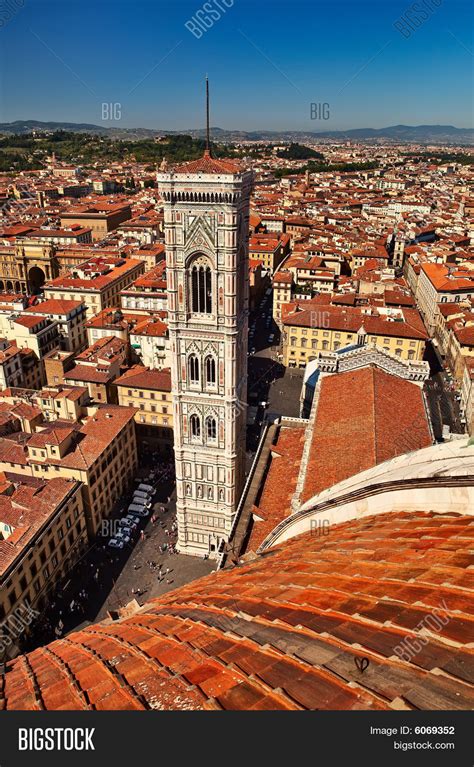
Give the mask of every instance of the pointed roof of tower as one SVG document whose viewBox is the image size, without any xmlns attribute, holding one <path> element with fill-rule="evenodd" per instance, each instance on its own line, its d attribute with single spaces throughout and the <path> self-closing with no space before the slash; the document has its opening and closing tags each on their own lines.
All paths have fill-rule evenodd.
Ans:
<svg viewBox="0 0 474 767">
<path fill-rule="evenodd" d="M 209 100 L 209 82 L 206 74 L 206 148 L 204 152 L 203 157 L 197 160 L 188 162 L 175 168 L 173 172 L 178 173 L 194 174 L 194 173 L 217 174 L 233 174 L 241 172 L 242 168 L 238 164 L 228 160 L 218 160 L 212 157 L 210 137 Z"/>
<path fill-rule="evenodd" d="M 243 170 L 240 165 L 232 161 L 224 159 L 220 160 L 213 158 L 207 149 L 201 158 L 173 168 L 175 173 L 181 173 L 192 174 L 196 173 L 215 174 L 234 174 L 239 173 Z"/>
</svg>

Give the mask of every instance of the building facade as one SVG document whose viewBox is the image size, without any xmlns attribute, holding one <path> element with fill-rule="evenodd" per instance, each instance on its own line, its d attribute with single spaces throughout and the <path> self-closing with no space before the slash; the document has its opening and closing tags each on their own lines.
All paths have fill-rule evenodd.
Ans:
<svg viewBox="0 0 474 767">
<path fill-rule="evenodd" d="M 216 557 L 220 542 L 228 539 L 245 478 L 245 439 L 247 368 L 249 200 L 253 175 L 232 162 L 213 159 L 207 151 L 201 159 L 158 175 L 158 185 L 164 204 L 170 346 L 172 370 L 174 445 L 176 465 L 178 548 L 183 553 Z"/>
</svg>

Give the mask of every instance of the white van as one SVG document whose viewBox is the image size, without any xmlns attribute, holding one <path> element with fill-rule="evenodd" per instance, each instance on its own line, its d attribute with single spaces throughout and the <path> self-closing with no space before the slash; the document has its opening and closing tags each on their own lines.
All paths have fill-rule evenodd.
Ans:
<svg viewBox="0 0 474 767">
<path fill-rule="evenodd" d="M 140 498 L 144 500 L 145 502 L 149 502 L 152 500 L 152 496 L 148 493 L 144 492 L 146 491 L 135 490 L 133 496 L 135 498 Z"/>
<path fill-rule="evenodd" d="M 153 495 L 155 491 L 154 487 L 148 484 L 142 483 L 138 486 L 138 491 L 142 491 L 150 495 Z"/>
<path fill-rule="evenodd" d="M 131 514 L 135 515 L 139 517 L 144 517 L 148 516 L 150 510 L 145 508 L 147 507 L 137 505 L 132 503 L 128 508 L 128 513 Z"/>
<path fill-rule="evenodd" d="M 152 507 L 152 503 L 144 498 L 135 496 L 133 496 L 133 497 L 130 502 L 130 503 L 134 505 L 139 506 L 146 508 L 150 508 Z"/>
</svg>

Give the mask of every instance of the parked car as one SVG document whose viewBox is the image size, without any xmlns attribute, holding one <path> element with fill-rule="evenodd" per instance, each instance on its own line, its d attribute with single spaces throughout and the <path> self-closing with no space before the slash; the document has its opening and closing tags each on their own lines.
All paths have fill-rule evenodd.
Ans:
<svg viewBox="0 0 474 767">
<path fill-rule="evenodd" d="M 131 504 L 129 507 L 128 511 L 135 516 L 137 516 L 141 518 L 146 517 L 150 514 L 150 510 L 142 506 L 134 505 L 136 504 Z"/>
<path fill-rule="evenodd" d="M 133 526 L 133 525 L 137 526 L 140 522 L 140 517 L 132 514 L 127 514 L 127 515 L 123 517 L 120 521 L 120 523 L 124 522 L 123 523 L 129 526 Z"/>
<path fill-rule="evenodd" d="M 109 547 L 117 549 L 123 549 L 125 545 L 123 541 L 115 538 L 113 538 L 109 540 L 108 545 Z"/>
<path fill-rule="evenodd" d="M 122 529 L 115 534 L 114 538 L 117 540 L 123 541 L 125 545 L 126 544 L 130 542 L 130 535 L 126 534 Z"/>
<path fill-rule="evenodd" d="M 254 355 L 256 351 L 255 347 L 252 347 L 250 350 L 250 355 Z"/>
<path fill-rule="evenodd" d="M 270 334 L 268 339 L 269 343 L 273 343 L 275 337 L 273 333 Z"/>
</svg>

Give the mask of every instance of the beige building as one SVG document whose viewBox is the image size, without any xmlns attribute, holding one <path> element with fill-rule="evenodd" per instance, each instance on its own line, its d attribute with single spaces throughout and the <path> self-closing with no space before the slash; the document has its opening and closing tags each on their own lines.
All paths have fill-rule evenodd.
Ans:
<svg viewBox="0 0 474 767">
<path fill-rule="evenodd" d="M 138 447 L 146 451 L 152 449 L 169 456 L 172 452 L 173 440 L 173 421 L 171 383 L 171 373 L 169 369 L 159 370 L 151 370 L 139 365 L 135 365 L 114 382 L 118 392 L 118 401 L 120 405 L 136 408 L 135 420 L 137 429 Z"/>
<path fill-rule="evenodd" d="M 290 303 L 291 299 L 293 282 L 293 275 L 289 272 L 277 271 L 273 278 L 273 318 L 281 328 L 282 306 L 285 304 Z"/>
<path fill-rule="evenodd" d="M 39 303 L 25 310 L 25 315 L 28 316 L 32 315 L 40 317 L 46 317 L 56 322 L 59 338 L 59 343 L 61 351 L 79 352 L 85 347 L 87 342 L 85 322 L 86 307 L 84 303 L 78 301 L 50 299 Z"/>
<path fill-rule="evenodd" d="M 55 592 L 83 551 L 87 542 L 86 524 L 80 481 L 58 477 L 47 480 L 28 477 L 21 479 L 16 475 L 6 472 L 0 488 L 0 660 L 15 656 L 20 648 L 18 644 L 40 614 L 49 603 Z"/>
<path fill-rule="evenodd" d="M 86 305 L 88 318 L 107 307 L 120 305 L 120 292 L 131 284 L 138 276 L 144 272 L 144 263 L 138 260 L 98 256 L 72 268 L 67 274 L 50 281 L 44 286 L 44 294 L 47 299 L 68 300 L 77 301 Z"/>
<path fill-rule="evenodd" d="M 0 471 L 10 472 L 40 479 L 62 478 L 81 482 L 84 507 L 89 538 L 93 538 L 97 533 L 101 521 L 109 516 L 117 499 L 123 496 L 132 480 L 137 463 L 137 454 L 134 417 L 136 409 L 109 405 L 96 408 L 82 424 L 58 421 L 42 425 L 32 434 L 17 432 L 0 438 Z"/>
<path fill-rule="evenodd" d="M 60 220 L 62 228 L 69 228 L 76 225 L 92 230 L 92 239 L 97 241 L 102 239 L 111 231 L 116 229 L 122 223 L 129 220 L 132 214 L 130 204 L 116 204 L 105 202 L 86 205 L 79 205 L 72 208 L 66 212 L 62 212 L 60 216 Z"/>
<path fill-rule="evenodd" d="M 317 358 L 319 352 L 334 351 L 352 345 L 370 344 L 404 360 L 423 360 L 427 336 L 418 312 L 413 309 L 387 309 L 379 306 L 377 310 L 314 304 L 308 308 L 294 310 L 285 315 L 283 322 L 283 364 L 290 367 L 305 367 L 306 363 Z"/>
<path fill-rule="evenodd" d="M 438 304 L 474 299 L 474 270 L 445 264 L 430 262 L 421 263 L 416 292 L 416 301 L 424 320 L 428 333 L 433 336 L 437 323 Z"/>
</svg>

